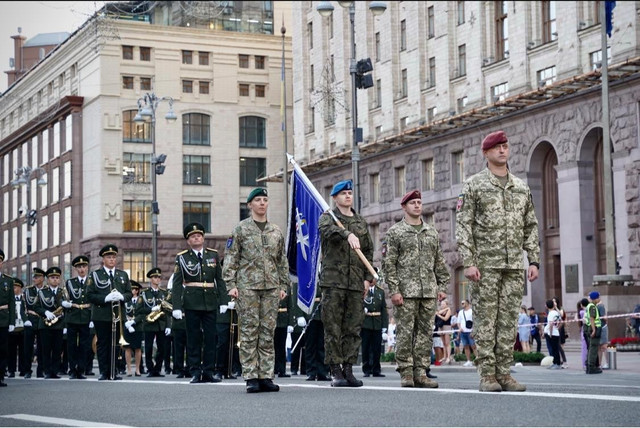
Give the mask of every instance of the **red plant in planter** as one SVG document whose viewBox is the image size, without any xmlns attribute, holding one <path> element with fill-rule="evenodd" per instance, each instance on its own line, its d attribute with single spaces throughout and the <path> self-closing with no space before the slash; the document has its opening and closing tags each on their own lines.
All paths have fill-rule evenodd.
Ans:
<svg viewBox="0 0 640 428">
<path fill-rule="evenodd" d="M 612 346 L 621 345 L 636 344 L 640 344 L 640 338 L 636 337 L 625 337 L 621 338 L 615 338 L 610 341 L 610 345 Z"/>
</svg>

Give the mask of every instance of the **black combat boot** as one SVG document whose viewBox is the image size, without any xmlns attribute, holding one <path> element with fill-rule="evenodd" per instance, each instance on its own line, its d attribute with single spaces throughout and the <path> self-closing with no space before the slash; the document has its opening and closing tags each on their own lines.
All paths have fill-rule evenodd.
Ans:
<svg viewBox="0 0 640 428">
<path fill-rule="evenodd" d="M 363 386 L 363 382 L 360 380 L 356 379 L 354 375 L 353 374 L 352 368 L 352 364 L 346 363 L 343 364 L 343 369 L 344 377 L 346 380 L 348 384 L 348 386 L 355 387 L 359 387 Z"/>
<path fill-rule="evenodd" d="M 336 364 L 331 364 L 330 369 L 332 378 L 331 385 L 333 387 L 345 387 L 349 386 L 349 382 L 345 378 L 341 369 L 340 365 Z"/>
</svg>

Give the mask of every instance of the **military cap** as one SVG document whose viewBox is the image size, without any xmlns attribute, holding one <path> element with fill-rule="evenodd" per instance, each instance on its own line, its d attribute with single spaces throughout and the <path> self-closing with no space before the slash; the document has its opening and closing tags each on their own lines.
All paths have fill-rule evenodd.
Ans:
<svg viewBox="0 0 640 428">
<path fill-rule="evenodd" d="M 263 196 L 268 197 L 267 189 L 263 188 L 254 188 L 250 193 L 247 199 L 247 203 L 250 203 L 255 197 L 259 196 Z"/>
<path fill-rule="evenodd" d="M 353 185 L 351 180 L 344 180 L 335 184 L 332 190 L 330 195 L 333 196 L 337 195 L 339 193 L 344 190 L 351 190 L 353 189 Z"/>
<path fill-rule="evenodd" d="M 507 135 L 502 130 L 491 133 L 484 138 L 482 142 L 482 150 L 488 150 L 499 144 L 508 142 Z"/>
<path fill-rule="evenodd" d="M 72 261 L 72 266 L 75 267 L 79 265 L 87 264 L 88 266 L 89 262 L 89 258 L 87 256 L 82 255 L 75 257 Z"/>
<path fill-rule="evenodd" d="M 132 289 L 138 289 L 138 290 L 142 288 L 141 284 L 133 280 L 130 280 L 130 284 Z"/>
<path fill-rule="evenodd" d="M 100 256 L 103 257 L 109 254 L 116 254 L 118 253 L 118 249 L 115 245 L 111 244 L 109 244 L 101 249 L 99 253 Z"/>
<path fill-rule="evenodd" d="M 411 200 L 416 199 L 420 199 L 421 201 L 421 192 L 418 190 L 413 190 L 411 191 L 406 193 L 401 200 L 401 205 L 404 205 Z"/>
<path fill-rule="evenodd" d="M 190 235 L 191 235 L 195 233 L 199 233 L 203 235 L 205 234 L 205 229 L 203 225 L 199 223 L 195 222 L 189 224 L 184 228 L 183 235 L 186 240 Z"/>
<path fill-rule="evenodd" d="M 61 276 L 61 269 L 58 267 L 50 267 L 46 272 L 46 276 L 48 277 L 53 276 Z"/>
<path fill-rule="evenodd" d="M 589 293 L 589 299 L 594 300 L 598 299 L 600 297 L 600 293 L 597 291 L 593 291 Z"/>
<path fill-rule="evenodd" d="M 14 277 L 13 279 L 14 285 L 17 285 L 21 287 L 21 288 L 24 287 L 24 284 L 22 280 Z"/>
<path fill-rule="evenodd" d="M 161 275 L 161 269 L 156 267 L 157 268 L 153 268 L 147 272 L 146 277 L 149 278 L 156 276 L 160 277 Z"/>
<path fill-rule="evenodd" d="M 33 276 L 37 276 L 40 275 L 44 276 L 45 275 L 45 271 L 43 269 L 36 267 L 34 267 L 33 270 Z"/>
<path fill-rule="evenodd" d="M 0 261 L 3 261 L 5 258 L 5 254 L 0 248 Z"/>
</svg>

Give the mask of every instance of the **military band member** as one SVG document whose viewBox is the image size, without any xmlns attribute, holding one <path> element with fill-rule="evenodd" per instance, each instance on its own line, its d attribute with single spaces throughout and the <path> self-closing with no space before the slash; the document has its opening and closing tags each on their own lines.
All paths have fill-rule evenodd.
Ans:
<svg viewBox="0 0 640 428">
<path fill-rule="evenodd" d="M 42 337 L 44 367 L 45 379 L 61 379 L 58 375 L 61 364 L 61 358 L 63 342 L 64 316 L 64 310 L 62 304 L 63 298 L 63 290 L 60 286 L 60 281 L 61 271 L 59 267 L 51 267 L 46 272 L 47 285 L 43 289 L 39 291 L 38 300 L 36 304 L 36 312 L 41 316 L 40 323 L 40 329 Z"/>
<path fill-rule="evenodd" d="M 143 326 L 145 346 L 145 361 L 148 373 L 146 377 L 165 377 L 161 373 L 165 352 L 165 337 L 171 333 L 171 317 L 162 306 L 162 301 L 166 300 L 166 292 L 158 288 L 161 280 L 161 270 L 156 267 L 147 272 L 147 276 L 150 280 L 150 287 L 142 292 L 137 302 L 135 313 L 135 321 L 128 321 L 125 325 L 127 328 L 133 325 Z M 154 364 L 153 351 L 153 346 L 155 340 L 157 350 Z M 156 315 L 156 320 L 149 320 L 148 316 L 152 313 Z"/>
<path fill-rule="evenodd" d="M 317 287 L 316 294 L 314 301 L 314 308 L 312 313 L 308 320 L 304 318 L 308 323 L 305 335 L 302 340 L 305 342 L 306 364 L 306 372 L 307 376 L 306 381 L 330 381 L 329 372 L 329 367 L 325 362 L 325 345 L 324 326 L 321 315 L 322 311 L 321 291 L 320 287 Z M 298 320 L 298 324 L 304 328 L 304 323 Z"/>
<path fill-rule="evenodd" d="M 8 385 L 4 382 L 5 370 L 7 363 L 8 334 L 14 330 L 15 326 L 15 300 L 13 287 L 14 281 L 12 277 L 2 274 L 1 271 L 5 256 L 4 252 L 0 248 L 0 387 L 5 387 Z"/>
<path fill-rule="evenodd" d="M 170 314 L 172 321 L 171 325 L 172 345 L 171 351 L 173 358 L 173 373 L 177 375 L 176 378 L 182 379 L 188 376 L 190 377 L 188 368 L 185 364 L 186 342 L 186 322 L 184 317 L 179 320 L 175 318 Z M 174 297 L 171 293 L 173 282 L 173 273 L 167 283 L 168 295 L 167 302 L 172 304 Z"/>
<path fill-rule="evenodd" d="M 92 304 L 92 319 L 97 338 L 97 352 L 100 375 L 99 380 L 121 380 L 116 371 L 112 371 L 112 355 L 113 347 L 118 345 L 117 341 L 120 336 L 120 323 L 115 322 L 115 317 L 126 314 L 122 303 L 130 300 L 132 296 L 130 280 L 126 272 L 116 268 L 118 249 L 115 245 L 109 244 L 102 248 L 98 254 L 102 257 L 103 267 L 91 272 L 91 282 L 88 287 L 87 292 L 89 300 Z M 116 343 L 112 342 L 112 328 L 115 324 L 116 333 L 115 337 Z M 116 361 L 113 362 L 115 368 Z"/>
<path fill-rule="evenodd" d="M 278 302 L 286 297 L 286 292 L 290 282 L 288 274 L 288 263 L 285 253 L 285 242 L 283 234 L 277 225 L 267 221 L 268 198 L 267 189 L 257 188 L 251 191 L 247 199 L 247 204 L 251 211 L 251 216 L 238 224 L 234 229 L 227 243 L 224 267 L 224 277 L 230 289 L 229 295 L 237 299 L 237 305 L 241 338 L 240 347 L 240 356 L 247 392 L 252 393 L 261 391 L 270 392 L 279 391 L 279 386 L 272 382 L 275 363 L 273 337 L 278 311 Z"/>
<path fill-rule="evenodd" d="M 190 383 L 220 382 L 214 377 L 215 363 L 215 350 L 216 316 L 218 309 L 219 296 L 226 293 L 226 287 L 223 279 L 219 256 L 216 250 L 204 247 L 204 226 L 198 223 L 190 223 L 185 227 L 183 235 L 190 248 L 177 254 L 174 268 L 172 289 L 173 299 L 173 317 L 179 320 L 185 317 L 187 334 L 187 361 L 191 377 Z"/>
<path fill-rule="evenodd" d="M 292 310 L 292 300 L 288 297 L 290 294 L 290 288 L 287 291 L 287 298 L 280 300 L 278 309 L 278 313 L 276 323 L 276 327 L 274 333 L 274 342 L 275 360 L 274 369 L 276 374 L 280 377 L 284 378 L 291 377 L 286 371 L 287 355 L 286 348 L 287 334 L 293 332 L 293 327 L 290 322 Z"/>
<path fill-rule="evenodd" d="M 382 334 L 387 331 L 388 319 L 385 294 L 383 289 L 377 285 L 375 279 L 364 297 L 364 303 L 365 319 L 361 330 L 362 346 L 362 369 L 365 377 L 384 377 L 381 371 L 380 357 L 382 344 Z"/>
<path fill-rule="evenodd" d="M 72 261 L 72 266 L 76 269 L 77 276 L 69 279 L 65 282 L 66 296 L 69 300 L 63 300 L 62 305 L 65 309 L 65 317 L 67 332 L 67 351 L 70 370 L 70 379 L 87 379 L 84 375 L 86 368 L 87 355 L 91 349 L 89 324 L 91 320 L 91 307 L 87 295 L 87 287 L 91 280 L 88 275 L 89 265 L 89 261 L 88 257 L 82 255 L 75 257 Z"/>
<path fill-rule="evenodd" d="M 305 338 L 300 339 L 300 337 L 304 328 L 307 324 L 309 316 L 298 306 L 297 301 L 298 284 L 295 281 L 292 285 L 292 290 L 289 297 L 291 301 L 291 312 L 289 328 L 291 339 L 292 347 L 297 343 L 299 345 L 291 351 L 291 375 L 306 375 L 306 369 Z"/>
<path fill-rule="evenodd" d="M 224 295 L 220 297 L 219 311 L 216 321 L 217 334 L 216 349 L 216 372 L 214 376 L 220 379 L 237 379 L 236 373 L 241 372 L 241 367 L 239 357 L 239 350 L 237 344 L 239 335 L 237 310 L 235 308 L 235 301 L 231 302 L 231 296 Z M 231 361 L 231 366 L 228 365 Z"/>
<path fill-rule="evenodd" d="M 24 340 L 24 362 L 26 369 L 24 379 L 31 378 L 34 348 L 37 350 L 37 368 L 36 370 L 38 378 L 44 378 L 44 373 L 42 351 L 42 340 L 39 327 L 40 321 L 40 317 L 35 310 L 35 306 L 38 299 L 39 292 L 44 286 L 45 271 L 37 267 L 34 267 L 32 276 L 33 284 L 24 289 L 24 297 L 28 321 L 25 321 Z"/>
<path fill-rule="evenodd" d="M 139 295 L 142 288 L 138 282 L 130 280 L 132 292 L 132 297 L 130 301 L 125 303 L 126 322 L 125 325 L 124 338 L 127 343 L 124 347 L 125 353 L 125 364 L 127 377 L 136 376 L 141 376 L 140 367 L 142 360 L 142 341 L 144 337 L 143 324 L 136 325 L 130 324 L 127 328 L 127 323 L 131 321 L 135 321 L 135 313 L 139 300 L 141 299 Z M 132 370 L 131 366 L 132 352 L 135 363 L 135 370 Z"/>
<path fill-rule="evenodd" d="M 15 312 L 16 316 L 15 321 L 15 328 L 13 332 L 9 333 L 8 364 L 8 378 L 15 378 L 16 368 L 19 372 L 19 376 L 24 376 L 26 371 L 24 356 L 24 324 L 27 319 L 24 301 L 22 294 L 24 283 L 18 278 L 13 278 L 14 280 Z"/>
</svg>

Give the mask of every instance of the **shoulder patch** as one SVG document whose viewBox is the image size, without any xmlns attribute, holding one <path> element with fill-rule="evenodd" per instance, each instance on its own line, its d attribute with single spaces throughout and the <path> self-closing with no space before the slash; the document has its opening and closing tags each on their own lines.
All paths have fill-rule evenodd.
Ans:
<svg viewBox="0 0 640 428">
<path fill-rule="evenodd" d="M 182 255 L 188 252 L 190 250 L 185 250 L 183 251 L 178 253 L 177 255 Z"/>
<path fill-rule="evenodd" d="M 460 212 L 463 207 L 464 203 L 464 194 L 460 194 L 458 197 L 458 199 L 456 207 L 456 212 Z"/>
<path fill-rule="evenodd" d="M 228 249 L 232 246 L 233 242 L 233 238 L 234 237 L 230 236 L 227 241 L 226 246 L 227 250 Z"/>
<path fill-rule="evenodd" d="M 206 247 L 207 250 L 213 252 L 217 253 L 217 250 L 215 249 L 211 249 L 213 248 Z"/>
</svg>

